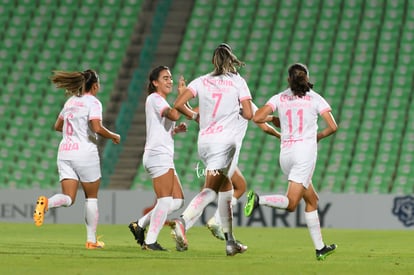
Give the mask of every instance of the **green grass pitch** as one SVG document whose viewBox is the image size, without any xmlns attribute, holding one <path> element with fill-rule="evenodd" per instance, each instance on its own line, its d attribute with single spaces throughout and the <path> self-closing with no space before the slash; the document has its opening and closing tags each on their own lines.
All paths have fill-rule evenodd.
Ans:
<svg viewBox="0 0 414 275">
<path fill-rule="evenodd" d="M 252 275 L 273 274 L 414 274 L 414 239 L 412 230 L 358 230 L 322 229 L 325 243 L 336 243 L 338 247 L 337 251 L 322 262 L 316 261 L 313 247 L 307 228 L 257 228 L 235 227 L 235 236 L 249 247 L 245 253 L 230 257 L 225 256 L 225 243 L 214 238 L 205 227 L 194 227 L 188 231 L 189 250 L 185 252 L 175 252 L 175 244 L 170 235 L 170 227 L 164 227 L 159 236 L 159 241 L 169 252 L 142 251 L 133 239 L 127 225 L 99 225 L 98 231 L 106 245 L 103 250 L 86 250 L 84 247 L 86 235 L 84 225 L 78 224 L 67 225 L 59 224 L 46 224 L 38 228 L 31 224 L 20 224 L 0 223 L 0 274 L 145 274 L 248 274 Z"/>
</svg>

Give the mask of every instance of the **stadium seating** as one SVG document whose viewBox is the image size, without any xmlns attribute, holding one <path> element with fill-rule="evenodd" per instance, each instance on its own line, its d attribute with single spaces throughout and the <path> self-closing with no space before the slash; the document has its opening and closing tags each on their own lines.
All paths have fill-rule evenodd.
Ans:
<svg viewBox="0 0 414 275">
<path fill-rule="evenodd" d="M 411 194 L 414 190 L 411 178 L 414 149 L 413 100 L 413 78 L 414 4 L 406 0 L 389 1 L 327 0 L 263 0 L 259 1 L 235 0 L 212 1 L 196 0 L 173 71 L 176 84 L 180 74 L 189 81 L 212 70 L 211 56 L 216 45 L 222 42 L 229 43 L 238 57 L 247 63 L 239 72 L 246 78 L 256 104 L 260 107 L 274 94 L 287 87 L 286 68 L 295 61 L 307 64 L 316 90 L 330 103 L 340 128 L 336 134 L 320 142 L 318 146 L 318 160 L 313 179 L 316 189 L 323 192 Z M 97 68 L 100 72 L 103 90 L 100 96 L 105 107 L 121 61 L 123 57 L 142 0 L 103 0 L 98 6 L 92 1 L 20 1 L 4 0 L 0 8 L 0 37 L 3 43 L 0 47 L 1 79 L 4 89 L 0 90 L 0 135 L 4 145 L 0 149 L 0 188 L 46 188 L 56 186 L 55 157 L 59 135 L 50 129 L 64 99 L 63 93 L 53 89 L 47 79 L 53 69 L 77 70 L 88 67 Z M 283 192 L 286 188 L 286 181 L 279 168 L 279 143 L 250 122 L 239 160 L 239 166 L 247 180 L 248 186 L 264 192 Z M 189 122 L 189 132 L 175 136 L 176 155 L 175 160 L 177 171 L 184 186 L 194 190 L 199 189 L 203 182 L 202 166 L 197 154 L 196 144 L 198 127 L 194 122 Z M 141 164 L 131 188 L 151 188 L 151 181 Z"/>
<path fill-rule="evenodd" d="M 259 1 L 254 5 L 247 1 L 221 1 L 212 6 L 205 0 L 196 2 L 174 70 L 174 75 L 185 74 L 188 80 L 211 70 L 210 60 L 213 49 L 219 42 L 229 42 L 237 56 L 248 64 L 240 71 L 246 78 L 257 105 L 263 105 L 270 96 L 286 87 L 286 70 L 290 63 L 299 62 L 307 64 L 311 72 L 311 81 L 315 83 L 315 90 L 321 93 L 331 105 L 341 129 L 333 136 L 320 142 L 318 146 L 318 161 L 313 180 L 316 187 L 320 192 L 375 193 L 412 193 L 413 185 L 409 179 L 413 149 L 412 123 L 407 124 L 412 106 L 411 90 L 413 74 L 412 49 L 414 22 L 410 1 L 336 1 L 332 0 L 296 1 Z M 278 163 L 279 148 L 278 142 L 267 136 L 251 123 L 245 138 L 239 161 L 239 165 L 245 176 L 249 186 L 262 191 L 283 191 L 286 187 L 286 180 L 281 173 Z M 195 125 L 188 134 L 176 138 L 176 165 L 184 185 L 191 188 L 194 172 L 190 166 L 198 161 L 195 145 L 197 128 Z"/>
<path fill-rule="evenodd" d="M 56 164 L 56 150 L 61 137 L 51 129 L 64 100 L 64 92 L 56 90 L 48 80 L 52 70 L 83 70 L 89 68 L 96 69 L 100 75 L 101 85 L 100 96 L 104 109 L 115 80 L 116 73 L 120 67 L 142 0 L 117 1 L 113 0 L 95 1 L 81 1 L 69 0 L 55 1 L 51 0 L 39 1 L 13 1 L 3 0 L 0 6 L 0 35 L 2 42 L 0 48 L 1 80 L 3 89 L 0 90 L 0 112 L 2 119 L 0 133 L 4 146 L 0 150 L 0 177 L 1 187 L 18 188 L 50 188 L 59 187 Z"/>
</svg>

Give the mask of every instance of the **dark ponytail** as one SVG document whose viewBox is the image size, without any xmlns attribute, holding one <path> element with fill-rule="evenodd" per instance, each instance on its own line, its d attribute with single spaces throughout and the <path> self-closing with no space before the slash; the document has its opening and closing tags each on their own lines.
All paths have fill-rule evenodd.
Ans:
<svg viewBox="0 0 414 275">
<path fill-rule="evenodd" d="M 294 94 L 295 95 L 300 97 L 305 96 L 308 91 L 313 88 L 313 84 L 309 82 L 309 72 L 306 66 L 302 64 L 298 63 L 294 63 L 296 64 L 291 65 L 288 70 L 289 80 L 289 85 L 291 89 Z"/>
</svg>

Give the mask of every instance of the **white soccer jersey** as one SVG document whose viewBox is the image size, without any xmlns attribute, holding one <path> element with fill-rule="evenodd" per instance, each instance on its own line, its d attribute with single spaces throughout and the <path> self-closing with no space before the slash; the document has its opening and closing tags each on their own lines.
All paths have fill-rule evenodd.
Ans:
<svg viewBox="0 0 414 275">
<path fill-rule="evenodd" d="M 97 139 L 97 134 L 92 131 L 89 126 L 89 121 L 95 119 L 102 120 L 102 106 L 100 101 L 95 96 L 88 94 L 79 97 L 75 96 L 69 97 L 59 115 L 60 118 L 64 120 L 62 132 L 62 139 L 59 146 L 58 155 L 58 159 L 65 160 L 94 160 L 99 159 L 98 151 L 96 143 Z"/>
<path fill-rule="evenodd" d="M 277 110 L 281 125 L 281 145 L 283 146 L 299 142 L 306 142 L 317 143 L 317 138 L 316 140 L 318 126 L 317 123 L 318 115 L 331 110 L 331 108 L 324 98 L 312 90 L 306 93 L 306 95 L 301 98 L 293 95 L 293 92 L 289 89 L 288 89 L 278 94 L 273 96 L 266 104 L 270 106 L 274 112 Z"/>
<path fill-rule="evenodd" d="M 173 131 L 175 126 L 175 122 L 167 118 L 162 116 L 165 109 L 170 108 L 169 104 L 162 96 L 155 92 L 147 96 L 145 108 L 146 118 L 146 138 L 145 151 L 151 151 L 151 154 L 167 154 L 173 157 L 174 152 L 174 148 Z"/>
<path fill-rule="evenodd" d="M 239 103 L 245 100 L 251 99 L 250 91 L 244 79 L 239 74 L 230 74 L 215 76 L 208 74 L 195 79 L 189 83 L 188 87 L 193 93 L 194 97 L 199 96 L 200 129 L 198 139 L 198 143 L 224 143 L 229 144 L 237 142 L 236 135 L 239 130 L 239 120 L 244 119 L 239 116 L 240 107 Z"/>
<path fill-rule="evenodd" d="M 249 121 L 245 119 L 240 115 L 239 114 L 238 123 L 238 129 L 236 135 L 236 141 L 241 144 L 243 140 L 247 130 Z M 258 108 L 252 101 L 251 103 L 253 116 L 255 114 L 258 109 Z"/>
</svg>

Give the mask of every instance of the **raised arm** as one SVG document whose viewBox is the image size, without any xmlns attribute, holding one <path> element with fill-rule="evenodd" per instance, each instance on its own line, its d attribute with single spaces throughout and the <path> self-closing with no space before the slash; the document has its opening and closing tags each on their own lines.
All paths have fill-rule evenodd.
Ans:
<svg viewBox="0 0 414 275">
<path fill-rule="evenodd" d="M 191 90 L 187 88 L 184 89 L 178 96 L 174 104 L 174 108 L 178 110 L 181 114 L 185 115 L 188 119 L 191 119 L 196 120 L 198 116 L 198 113 L 194 112 L 190 107 L 189 109 L 188 101 L 193 98 L 193 94 Z"/>
</svg>

